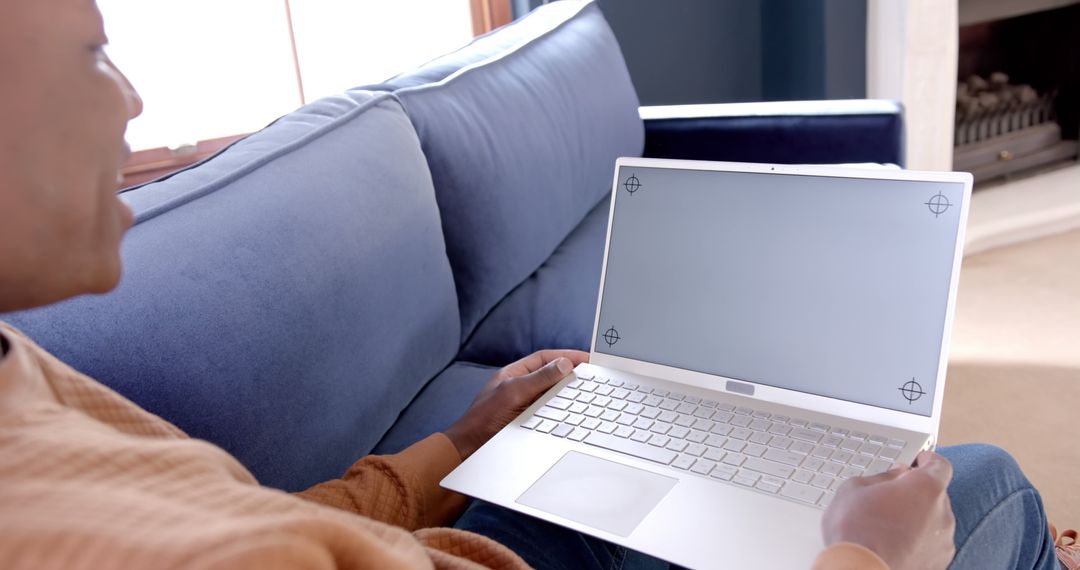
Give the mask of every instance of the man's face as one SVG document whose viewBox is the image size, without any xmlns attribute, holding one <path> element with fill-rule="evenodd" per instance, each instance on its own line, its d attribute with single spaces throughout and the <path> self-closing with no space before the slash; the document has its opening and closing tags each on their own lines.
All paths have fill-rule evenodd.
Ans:
<svg viewBox="0 0 1080 570">
<path fill-rule="evenodd" d="M 106 40 L 101 16 L 93 0 L 0 0 L 0 177 L 0 311 L 38 306 L 83 293 L 111 291 L 121 276 L 119 245 L 123 234 L 131 224 L 131 212 L 116 196 L 119 171 L 129 152 L 123 138 L 127 123 L 141 112 L 141 102 L 132 87 L 101 51 Z"/>
</svg>

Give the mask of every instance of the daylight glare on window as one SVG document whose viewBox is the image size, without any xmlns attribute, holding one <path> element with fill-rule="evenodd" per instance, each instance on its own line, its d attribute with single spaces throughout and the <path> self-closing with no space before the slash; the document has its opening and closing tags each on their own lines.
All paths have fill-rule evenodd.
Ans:
<svg viewBox="0 0 1080 570">
<path fill-rule="evenodd" d="M 301 104 L 301 90 L 307 102 L 354 87 L 379 82 L 466 43 L 472 36 L 469 0 L 291 0 L 288 4 L 283 0 L 186 0 L 182 2 L 148 2 L 144 0 L 98 0 L 110 39 L 109 54 L 137 88 L 144 101 L 144 114 L 130 123 L 127 138 L 134 150 L 184 144 L 257 130 Z M 298 83 L 289 30 L 290 12 L 300 70 Z"/>
</svg>

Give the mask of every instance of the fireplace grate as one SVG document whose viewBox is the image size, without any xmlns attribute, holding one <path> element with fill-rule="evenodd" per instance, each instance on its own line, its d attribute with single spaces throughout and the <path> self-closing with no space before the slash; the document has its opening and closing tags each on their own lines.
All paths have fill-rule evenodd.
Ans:
<svg viewBox="0 0 1080 570">
<path fill-rule="evenodd" d="M 967 114 L 961 118 L 959 111 L 955 130 L 954 145 L 959 146 L 978 143 L 1036 126 L 1056 121 L 1054 106 L 1057 93 L 1048 93 L 1028 102 L 1018 101 L 1002 105 L 999 108 Z"/>
</svg>

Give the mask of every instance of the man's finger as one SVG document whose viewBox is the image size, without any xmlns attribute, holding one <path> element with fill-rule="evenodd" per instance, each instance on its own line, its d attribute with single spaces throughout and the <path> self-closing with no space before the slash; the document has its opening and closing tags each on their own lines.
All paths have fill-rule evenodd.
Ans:
<svg viewBox="0 0 1080 570">
<path fill-rule="evenodd" d="M 574 367 L 570 360 L 560 356 L 538 370 L 527 375 L 519 377 L 513 380 L 531 400 L 554 385 L 567 375 L 571 373 Z"/>
<path fill-rule="evenodd" d="M 932 451 L 923 451 L 917 458 L 917 469 L 921 470 L 936 479 L 943 487 L 947 486 L 952 477 L 953 470 L 950 462 L 942 456 Z"/>
</svg>

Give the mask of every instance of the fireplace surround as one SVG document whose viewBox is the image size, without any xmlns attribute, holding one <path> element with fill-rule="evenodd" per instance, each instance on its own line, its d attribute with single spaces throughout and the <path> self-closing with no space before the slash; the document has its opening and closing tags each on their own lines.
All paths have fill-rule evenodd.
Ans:
<svg viewBox="0 0 1080 570">
<path fill-rule="evenodd" d="M 1080 3 L 1052 2 L 1040 7 L 1037 1 L 1014 3 L 986 0 L 976 4 L 969 0 L 960 4 L 960 18 L 953 168 L 972 172 L 977 182 L 1012 176 L 1033 169 L 1076 162 L 1080 124 L 1080 44 L 1075 36 L 1080 29 Z"/>
</svg>

